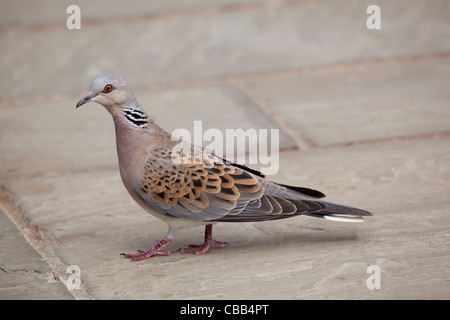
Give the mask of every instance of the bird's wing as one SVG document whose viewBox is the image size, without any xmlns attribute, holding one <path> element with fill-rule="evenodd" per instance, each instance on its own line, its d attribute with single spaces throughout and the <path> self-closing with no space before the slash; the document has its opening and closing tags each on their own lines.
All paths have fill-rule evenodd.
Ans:
<svg viewBox="0 0 450 320">
<path fill-rule="evenodd" d="M 328 214 L 326 202 L 318 199 L 325 196 L 320 192 L 315 190 L 278 184 L 265 179 L 263 175 L 257 171 L 242 165 L 227 161 L 203 148 L 186 143 L 183 148 L 178 148 L 175 152 L 164 146 L 154 149 L 149 155 L 145 164 L 143 179 L 134 189 L 145 202 L 160 212 L 173 217 L 188 218 L 206 221 L 222 221 L 239 222 L 260 221 L 286 218 L 303 214 L 313 214 L 322 217 L 321 212 Z"/>
<path fill-rule="evenodd" d="M 207 221 L 217 220 L 227 215 L 243 201 L 249 201 L 261 198 L 264 191 L 256 176 L 240 168 L 227 163 L 221 158 L 199 147 L 180 143 L 181 148 L 171 150 L 165 146 L 157 147 L 149 154 L 144 167 L 144 175 L 139 185 L 135 186 L 135 190 L 144 201 L 160 212 L 175 217 L 189 218 Z"/>
<path fill-rule="evenodd" d="M 152 150 L 148 156 L 143 170 L 144 174 L 139 184 L 135 186 L 135 190 L 145 202 L 160 212 L 175 217 L 189 218 L 207 221 L 257 221 L 278 218 L 284 215 L 292 215 L 299 212 L 299 205 L 283 199 L 282 195 L 266 194 L 266 187 L 270 186 L 260 173 L 245 166 L 229 162 L 222 158 L 213 154 L 207 150 L 197 146 L 181 142 L 177 144 L 179 148 L 168 149 L 167 145 L 162 145 Z M 280 185 L 278 189 L 287 189 Z M 302 206 L 302 211 L 306 212 Z"/>
<path fill-rule="evenodd" d="M 288 189 L 287 186 L 278 184 L 261 177 L 256 177 L 264 191 L 262 195 L 257 199 L 253 199 L 249 201 L 241 201 L 239 206 L 234 207 L 228 215 L 218 220 L 223 221 L 236 222 L 243 221 L 261 221 L 287 218 L 295 216 L 317 212 L 324 209 L 325 205 L 316 197 L 293 190 Z M 307 192 L 313 195 L 323 195 L 318 191 L 305 188 L 296 188 Z"/>
</svg>

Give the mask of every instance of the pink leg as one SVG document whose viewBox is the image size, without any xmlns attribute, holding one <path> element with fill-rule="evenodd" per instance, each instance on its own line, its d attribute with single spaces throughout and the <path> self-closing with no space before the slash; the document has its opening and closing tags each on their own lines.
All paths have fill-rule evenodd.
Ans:
<svg viewBox="0 0 450 320">
<path fill-rule="evenodd" d="M 196 253 L 197 255 L 202 254 L 207 252 L 212 244 L 214 244 L 220 247 L 222 247 L 227 243 L 223 242 L 217 241 L 212 238 L 212 229 L 213 225 L 210 224 L 205 226 L 205 240 L 204 244 L 200 245 L 191 245 L 188 247 L 181 250 L 181 252 L 188 253 Z"/>
<path fill-rule="evenodd" d="M 137 254 L 122 254 L 126 257 L 124 258 L 130 258 L 132 262 L 133 261 L 138 261 L 146 259 L 156 254 L 163 255 L 165 256 L 170 255 L 170 252 L 161 250 L 160 249 L 171 243 L 176 238 L 174 237 L 166 237 L 160 241 L 153 247 L 150 250 L 146 251 L 140 251 L 139 250 Z"/>
</svg>

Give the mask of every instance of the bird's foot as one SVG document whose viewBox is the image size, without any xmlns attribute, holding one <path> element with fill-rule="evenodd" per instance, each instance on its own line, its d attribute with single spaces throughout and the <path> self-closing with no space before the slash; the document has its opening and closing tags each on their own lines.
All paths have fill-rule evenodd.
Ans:
<svg viewBox="0 0 450 320">
<path fill-rule="evenodd" d="M 145 251 L 138 250 L 138 253 L 134 254 L 121 254 L 126 258 L 130 259 L 132 261 L 139 261 L 150 258 L 154 255 L 162 255 L 166 256 L 170 255 L 170 251 L 165 251 L 160 249 L 171 243 L 174 239 L 175 238 L 167 238 L 167 237 L 157 243 L 154 247 L 149 250 Z"/>
<path fill-rule="evenodd" d="M 134 254 L 122 254 L 125 258 L 129 258 L 132 261 L 139 261 L 150 258 L 151 256 L 156 255 L 162 255 L 166 256 L 170 255 L 170 251 L 156 250 L 152 249 L 145 251 L 138 250 L 138 253 Z"/>
<path fill-rule="evenodd" d="M 226 245 L 228 243 L 224 242 L 221 242 L 213 239 L 212 236 L 212 225 L 206 225 L 205 232 L 205 242 L 201 245 L 189 245 L 187 248 L 181 249 L 181 252 L 186 253 L 194 253 L 197 255 L 202 254 L 207 252 L 212 244 L 222 247 Z"/>
<path fill-rule="evenodd" d="M 187 248 L 181 249 L 181 252 L 186 253 L 194 253 L 197 255 L 202 254 L 207 252 L 212 244 L 222 247 L 226 245 L 228 243 L 214 240 L 215 239 L 210 239 L 210 241 L 205 241 L 205 243 L 201 245 L 189 245 Z"/>
</svg>

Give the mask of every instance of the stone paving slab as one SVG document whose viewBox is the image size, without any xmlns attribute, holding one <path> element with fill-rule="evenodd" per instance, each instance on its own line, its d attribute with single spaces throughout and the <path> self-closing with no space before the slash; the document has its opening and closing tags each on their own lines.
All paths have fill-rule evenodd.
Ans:
<svg viewBox="0 0 450 320">
<path fill-rule="evenodd" d="M 295 126 L 310 138 L 316 145 L 320 146 L 431 134 L 450 131 L 450 105 L 448 84 L 450 80 L 450 58 L 414 60 L 403 62 L 356 66 L 352 68 L 335 69 L 299 75 L 293 75 L 266 80 L 260 80 L 247 85 L 250 91 L 291 125 Z"/>
<path fill-rule="evenodd" d="M 140 8 L 112 0 L 101 13 L 97 3 L 80 2 L 85 20 L 82 30 L 70 31 L 65 28 L 65 1 L 50 9 L 50 1 L 36 8 L 22 1 L 0 2 L 0 21 L 0 69 L 5 76 L 0 78 L 0 299 L 119 299 L 420 299 L 450 299 L 449 232 L 450 130 L 448 122 L 449 25 L 448 14 L 450 2 L 443 0 L 416 0 L 413 6 L 406 0 L 378 1 L 382 9 L 382 30 L 370 31 L 365 27 L 366 9 L 371 1 L 234 0 L 230 2 L 197 0 L 189 2 L 153 1 Z M 168 130 L 191 127 L 201 113 L 205 128 L 281 128 L 280 171 L 271 178 L 278 182 L 316 188 L 327 194 L 329 199 L 371 210 L 376 214 L 363 224 L 344 224 L 303 217 L 263 223 L 220 224 L 215 227 L 215 237 L 231 244 L 224 248 L 214 248 L 204 256 L 177 253 L 132 264 L 118 254 L 148 248 L 165 235 L 168 226 L 145 213 L 129 197 L 119 178 L 112 120 L 101 106 L 90 104 L 76 111 L 74 105 L 86 92 L 91 78 L 102 72 L 114 72 L 128 79 L 145 110 Z M 174 250 L 203 240 L 203 228 L 182 231 L 170 248 Z M 67 290 L 67 265 L 80 266 L 82 289 Z M 366 284 L 370 264 L 381 268 L 381 290 L 369 290 Z M 307 151 L 302 150 L 302 139 L 312 142 Z M 23 10 L 24 16 L 13 21 L 9 18 Z"/>
<path fill-rule="evenodd" d="M 54 249 L 58 256 L 68 264 L 77 264 L 81 270 L 83 284 L 92 296 L 99 299 L 135 298 L 156 299 L 293 299 L 306 298 L 359 299 L 363 298 L 414 299 L 448 298 L 449 243 L 448 232 L 449 217 L 447 213 L 450 172 L 448 164 L 450 156 L 450 138 L 426 140 L 405 141 L 351 147 L 304 152 L 289 152 L 282 155 L 280 173 L 274 179 L 281 182 L 318 188 L 328 194 L 330 200 L 354 205 L 374 211 L 375 215 L 362 224 L 345 224 L 300 217 L 290 220 L 263 223 L 219 224 L 215 229 L 216 238 L 230 243 L 226 248 L 213 248 L 208 254 L 200 256 L 178 253 L 168 257 L 157 257 L 134 264 L 118 255 L 122 252 L 132 252 L 138 249 L 146 249 L 165 235 L 166 225 L 142 211 L 127 195 L 116 171 L 72 174 L 56 174 L 6 182 L 4 186 L 16 196 L 15 200 L 33 223 L 38 225 L 45 239 L 57 239 Z M 170 248 L 174 250 L 202 240 L 202 228 L 183 231 Z M 368 275 L 365 269 L 370 265 L 379 265 L 382 273 L 382 286 L 380 290 L 369 290 L 365 284 Z M 371 159 L 376 159 L 384 165 L 376 167 Z"/>
<path fill-rule="evenodd" d="M 450 37 L 449 19 L 447 14 L 449 3 L 445 0 L 415 0 L 414 10 L 404 10 L 409 4 L 403 0 L 386 0 L 379 3 L 383 8 L 383 29 L 374 31 L 366 29 L 366 8 L 373 2 L 367 1 L 344 1 L 314 2 L 303 5 L 240 11 L 202 16 L 131 22 L 125 25 L 108 23 L 88 26 L 79 30 L 67 30 L 64 23 L 60 28 L 35 32 L 9 33 L 0 38 L 0 48 L 2 55 L 0 70 L 10 76 L 0 78 L 0 99 L 22 98 L 42 95 L 67 94 L 86 86 L 86 81 L 101 73 L 116 72 L 131 82 L 146 85 L 173 82 L 285 70 L 344 62 L 447 52 L 450 48 L 450 42 L 441 40 Z M 39 74 L 39 82 L 35 77 Z"/>
<path fill-rule="evenodd" d="M 181 13 L 189 10 L 228 7 L 245 4 L 254 4 L 268 2 L 264 0 L 215 0 L 213 3 L 208 0 L 192 0 L 188 1 L 170 0 L 129 0 L 126 5 L 121 5 L 121 1 L 109 1 L 107 6 L 101 1 L 96 2 L 85 0 L 61 0 L 56 2 L 52 0 L 41 0 L 38 2 L 30 2 L 26 0 L 2 0 L 0 3 L 3 10 L 0 11 L 0 28 L 10 28 L 40 26 L 44 26 L 56 24 L 61 24 L 65 25 L 66 20 L 69 15 L 66 12 L 67 7 L 74 4 L 78 5 L 82 11 L 83 19 L 91 20 L 129 17 L 147 15 L 178 12 Z M 275 5 L 281 1 L 271 1 Z"/>
<path fill-rule="evenodd" d="M 102 108 L 92 106 L 91 110 L 76 110 L 75 105 L 78 100 L 76 98 L 59 102 L 38 103 L 1 109 L 0 126 L 0 160 L 2 164 L 0 171 L 1 175 L 14 175 L 25 176 L 57 171 L 77 171 L 89 168 L 93 170 L 105 167 L 117 166 L 117 157 L 115 147 L 114 126 L 107 112 Z"/>
<path fill-rule="evenodd" d="M 139 102 L 158 124 L 170 132 L 182 128 L 187 129 L 190 133 L 192 141 L 197 137 L 194 121 L 201 121 L 201 130 L 197 131 L 203 135 L 207 129 L 218 129 L 225 138 L 227 129 L 235 130 L 240 129 L 246 130 L 250 129 L 255 131 L 277 129 L 279 130 L 279 146 L 280 150 L 295 148 L 296 144 L 288 134 L 281 128 L 247 96 L 236 86 L 223 84 L 225 85 L 197 86 L 184 88 L 160 90 L 156 92 L 139 94 Z M 210 142 L 205 138 L 202 145 L 207 146 Z M 250 146 L 248 142 L 245 149 L 249 153 Z M 223 145 L 224 153 L 226 157 L 226 145 Z"/>
<path fill-rule="evenodd" d="M 48 265 L 30 245 L 26 241 L 2 210 L 0 210 L 0 300 L 13 299 L 50 299 L 73 299 L 73 296 L 68 292 L 66 287 L 60 282 L 55 280 Z"/>
</svg>

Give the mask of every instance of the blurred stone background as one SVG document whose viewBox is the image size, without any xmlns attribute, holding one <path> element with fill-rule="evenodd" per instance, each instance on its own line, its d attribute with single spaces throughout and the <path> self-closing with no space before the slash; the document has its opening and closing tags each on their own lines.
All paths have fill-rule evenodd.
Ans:
<svg viewBox="0 0 450 320">
<path fill-rule="evenodd" d="M 450 299 L 449 237 L 450 187 L 450 2 L 443 0 L 238 0 L 69 1 L 0 1 L 0 236 L 0 299 Z M 344 224 L 305 218 L 260 223 L 220 224 L 215 229 L 215 237 L 230 244 L 199 256 L 178 253 L 133 264 L 118 254 L 148 248 L 165 235 L 166 225 L 142 211 L 127 194 L 119 178 L 112 120 L 100 105 L 89 104 L 75 111 L 75 103 L 87 93 L 91 79 L 101 73 L 117 73 L 128 81 L 145 111 L 169 132 L 180 127 L 192 130 L 194 120 L 203 120 L 203 128 L 280 129 L 280 171 L 270 178 L 278 182 L 316 188 L 324 192 L 330 200 L 365 208 L 376 214 L 363 224 Z M 202 240 L 202 228 L 183 231 L 171 246 L 173 250 Z M 81 12 L 81 30 L 69 30 L 66 25 L 68 5 L 79 5 Z M 381 30 L 367 29 L 367 7 L 374 4 L 381 8 Z M 371 290 L 366 286 L 369 265 L 380 266 L 382 288 Z M 78 265 L 81 271 L 81 288 L 69 289 L 67 266 Z"/>
</svg>

